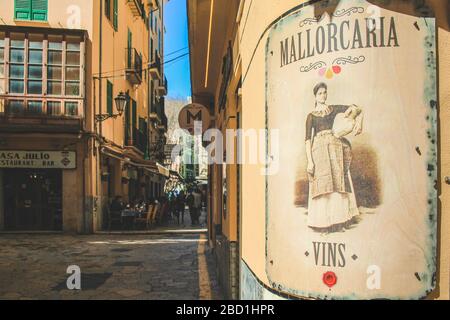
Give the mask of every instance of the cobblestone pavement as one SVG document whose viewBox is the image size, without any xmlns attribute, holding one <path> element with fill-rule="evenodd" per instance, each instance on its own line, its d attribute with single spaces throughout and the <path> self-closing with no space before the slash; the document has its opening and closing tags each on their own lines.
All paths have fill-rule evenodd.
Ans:
<svg viewBox="0 0 450 320">
<path fill-rule="evenodd" d="M 222 299 L 218 282 L 216 278 L 213 258 L 208 246 L 205 234 L 129 235 L 92 235 L 88 236 L 11 234 L 0 234 L 0 299 L 154 299 L 158 300 L 171 299 Z M 66 284 L 67 278 L 71 275 L 66 272 L 68 265 L 78 265 L 81 270 L 81 290 L 68 290 Z"/>
</svg>

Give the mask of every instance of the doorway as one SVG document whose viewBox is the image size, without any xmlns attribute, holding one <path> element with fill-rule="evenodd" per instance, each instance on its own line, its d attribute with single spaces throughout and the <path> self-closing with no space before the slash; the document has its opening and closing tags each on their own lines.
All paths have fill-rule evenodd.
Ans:
<svg viewBox="0 0 450 320">
<path fill-rule="evenodd" d="M 62 230 L 62 170 L 54 169 L 50 170 L 28 169 L 8 169 L 4 171 L 3 181 L 4 185 L 4 216 L 5 230 L 18 231 L 58 231 Z"/>
</svg>

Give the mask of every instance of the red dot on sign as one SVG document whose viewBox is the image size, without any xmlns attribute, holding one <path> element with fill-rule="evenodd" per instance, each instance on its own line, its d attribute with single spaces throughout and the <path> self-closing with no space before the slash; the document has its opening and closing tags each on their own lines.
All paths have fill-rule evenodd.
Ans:
<svg viewBox="0 0 450 320">
<path fill-rule="evenodd" d="M 332 287 L 337 283 L 337 277 L 335 273 L 330 271 L 323 274 L 323 280 L 324 284 L 331 288 Z"/>
<path fill-rule="evenodd" d="M 337 74 L 341 73 L 341 69 L 342 70 L 340 66 L 333 66 L 332 68 L 334 73 Z"/>
</svg>

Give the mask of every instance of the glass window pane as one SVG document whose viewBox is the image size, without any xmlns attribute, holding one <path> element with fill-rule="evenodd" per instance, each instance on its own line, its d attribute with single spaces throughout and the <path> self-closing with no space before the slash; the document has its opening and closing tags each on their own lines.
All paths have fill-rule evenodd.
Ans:
<svg viewBox="0 0 450 320">
<path fill-rule="evenodd" d="M 0 78 L 4 77 L 4 69 L 5 69 L 3 64 L 0 64 Z"/>
<path fill-rule="evenodd" d="M 65 87 L 65 95 L 73 96 L 77 96 L 80 94 L 79 91 L 79 83 L 77 82 L 66 82 Z"/>
<path fill-rule="evenodd" d="M 24 62 L 24 50 L 22 49 L 11 49 L 10 52 L 11 55 L 10 60 L 12 62 Z"/>
<path fill-rule="evenodd" d="M 42 105 L 43 105 L 42 101 L 29 101 L 28 100 L 27 113 L 37 114 L 41 114 L 42 112 Z"/>
<path fill-rule="evenodd" d="M 4 45 L 4 39 L 0 39 L 0 47 L 4 47 L 5 43 Z"/>
<path fill-rule="evenodd" d="M 80 51 L 80 43 L 67 43 L 67 50 L 72 51 Z"/>
<path fill-rule="evenodd" d="M 41 34 L 29 34 L 28 37 L 29 41 L 29 45 L 30 47 L 39 48 L 43 48 L 43 44 L 44 36 Z"/>
<path fill-rule="evenodd" d="M 10 100 L 8 104 L 8 112 L 11 113 L 15 114 L 22 113 L 24 110 L 24 101 L 22 100 Z"/>
<path fill-rule="evenodd" d="M 29 50 L 29 63 L 42 63 L 42 50 Z"/>
<path fill-rule="evenodd" d="M 4 48 L 0 48 L 0 62 L 1 64 L 4 60 Z"/>
<path fill-rule="evenodd" d="M 24 93 L 24 81 L 22 80 L 10 80 L 10 92 L 13 93 Z"/>
<path fill-rule="evenodd" d="M 71 116 L 77 116 L 78 114 L 78 103 L 76 102 L 65 102 L 65 114 Z"/>
<path fill-rule="evenodd" d="M 19 65 L 11 64 L 10 67 L 10 77 L 13 78 L 17 78 L 21 79 L 24 78 L 24 65 Z"/>
<path fill-rule="evenodd" d="M 37 81 L 28 80 L 28 93 L 31 94 L 42 94 L 42 82 L 41 80 Z"/>
<path fill-rule="evenodd" d="M 30 65 L 28 67 L 28 77 L 34 79 L 42 79 L 42 66 L 38 66 Z"/>
<path fill-rule="evenodd" d="M 68 80 L 79 80 L 80 78 L 80 68 L 78 67 L 66 67 L 66 73 L 65 78 Z"/>
<path fill-rule="evenodd" d="M 49 49 L 62 50 L 62 44 L 61 42 L 57 42 L 49 41 L 48 46 Z"/>
<path fill-rule="evenodd" d="M 48 54 L 48 63 L 51 64 L 62 64 L 62 52 L 58 51 L 49 51 Z"/>
<path fill-rule="evenodd" d="M 48 71 L 47 75 L 49 79 L 62 79 L 62 69 L 61 67 L 49 66 L 48 67 Z"/>
<path fill-rule="evenodd" d="M 41 49 L 43 48 L 43 44 L 42 41 L 29 41 L 29 48 L 32 49 Z"/>
<path fill-rule="evenodd" d="M 5 81 L 4 79 L 0 79 L 0 94 L 4 94 L 5 92 Z"/>
<path fill-rule="evenodd" d="M 16 48 L 24 48 L 24 40 L 15 40 L 11 39 L 10 46 Z"/>
<path fill-rule="evenodd" d="M 62 86 L 61 82 L 57 81 L 48 81 L 47 87 L 48 89 L 48 94 L 55 95 L 61 95 L 62 90 Z"/>
<path fill-rule="evenodd" d="M 61 106 L 61 102 L 57 101 L 50 101 L 48 102 L 47 103 L 47 113 L 50 115 L 59 115 L 62 113 Z"/>
<path fill-rule="evenodd" d="M 67 52 L 66 55 L 66 64 L 71 65 L 80 65 L 80 53 L 78 52 Z"/>
</svg>

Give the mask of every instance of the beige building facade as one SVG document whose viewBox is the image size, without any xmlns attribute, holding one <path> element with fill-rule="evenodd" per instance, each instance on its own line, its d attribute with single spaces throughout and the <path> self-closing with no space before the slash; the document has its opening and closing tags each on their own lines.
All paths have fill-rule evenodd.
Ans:
<svg viewBox="0 0 450 320">
<path fill-rule="evenodd" d="M 168 88 L 163 78 L 161 43 L 155 48 L 149 44 L 157 30 L 163 30 L 163 3 L 159 1 L 122 0 L 68 1 L 12 1 L 0 0 L 2 23 L 0 27 L 1 60 L 0 87 L 0 138 L 3 161 L 1 171 L 0 229 L 6 231 L 61 231 L 79 233 L 89 233 L 104 229 L 107 224 L 107 208 L 112 198 L 119 195 L 127 202 L 157 197 L 162 194 L 167 171 L 157 163 L 156 151 L 151 128 L 164 138 L 165 131 L 163 98 Z M 115 99 L 122 93 L 128 98 L 124 111 L 116 109 Z M 151 120 L 153 114 L 159 114 L 155 121 Z M 163 31 L 159 37 L 162 44 Z"/>
<path fill-rule="evenodd" d="M 300 12 L 306 12 L 312 18 L 306 22 L 316 23 L 317 16 L 347 13 L 344 1 L 281 1 L 235 1 L 231 2 L 204 0 L 188 1 L 189 27 L 191 54 L 193 101 L 209 107 L 214 120 L 212 127 L 220 130 L 235 128 L 255 130 L 266 130 L 267 95 L 266 70 L 267 48 L 271 34 L 288 28 L 286 21 Z M 230 164 L 216 164 L 209 167 L 209 213 L 210 243 L 215 249 L 221 283 L 230 298 L 255 299 L 317 298 L 313 293 L 290 290 L 289 285 L 294 284 L 295 266 L 285 267 L 278 273 L 285 283 L 278 286 L 273 279 L 274 272 L 268 267 L 267 246 L 291 236 L 290 222 L 284 221 L 287 235 L 278 234 L 277 238 L 268 238 L 267 231 L 273 226 L 267 224 L 266 177 L 263 173 L 266 163 L 253 164 L 245 163 L 240 165 Z M 429 201 L 438 205 L 430 212 L 436 223 L 432 228 L 435 245 L 426 245 L 436 257 L 434 267 L 436 271 L 431 276 L 435 279 L 432 291 L 422 295 L 429 299 L 449 299 L 449 278 L 450 262 L 448 204 L 448 186 L 445 178 L 448 173 L 446 153 L 450 146 L 446 144 L 448 133 L 444 124 L 449 103 L 449 63 L 448 46 L 450 34 L 450 10 L 448 2 L 429 0 L 424 5 L 435 14 L 435 29 L 430 27 L 430 34 L 435 34 L 436 58 L 436 86 L 438 117 L 433 124 L 440 138 L 429 145 L 438 147 L 436 158 L 439 170 L 433 172 L 437 177 L 436 189 L 432 188 L 437 195 Z M 395 1 L 380 3 L 376 1 L 361 1 L 354 6 L 357 14 L 360 6 L 373 11 L 387 12 L 400 20 L 426 18 L 426 13 L 420 13 L 420 9 Z M 321 292 L 326 296 L 332 290 L 338 291 L 342 288 L 353 290 L 353 295 L 343 295 L 346 299 L 365 298 L 365 289 L 351 289 L 352 285 L 339 283 L 342 272 L 337 268 L 328 267 L 323 270 L 334 271 L 324 275 Z M 414 294 L 401 292 L 391 289 L 384 297 L 412 298 Z M 297 252 L 305 259 L 315 259 L 312 250 Z M 288 59 L 295 60 L 299 51 L 289 51 Z M 300 43 L 306 51 L 306 30 Z M 424 21 L 418 22 L 419 29 L 427 26 Z M 358 261 L 361 257 L 354 255 L 349 261 Z M 271 192 L 271 199 L 282 198 Z M 330 281 L 338 274 L 337 284 Z M 390 252 L 386 248 L 386 254 L 395 254 L 395 249 Z M 391 39 L 394 40 L 394 32 L 391 26 Z M 297 19 L 296 27 L 303 27 Z M 248 147 L 248 139 L 241 143 Z M 306 83 L 311 88 L 317 83 Z M 325 69 L 323 77 L 330 76 Z M 304 123 L 296 125 L 303 130 Z M 281 51 L 286 48 L 283 41 Z M 414 134 L 422 131 L 418 127 Z M 342 71 L 336 68 L 330 72 Z M 416 278 L 423 280 L 418 273 Z M 294 168 L 292 175 L 297 175 Z M 284 81 L 298 81 L 291 79 Z"/>
</svg>

